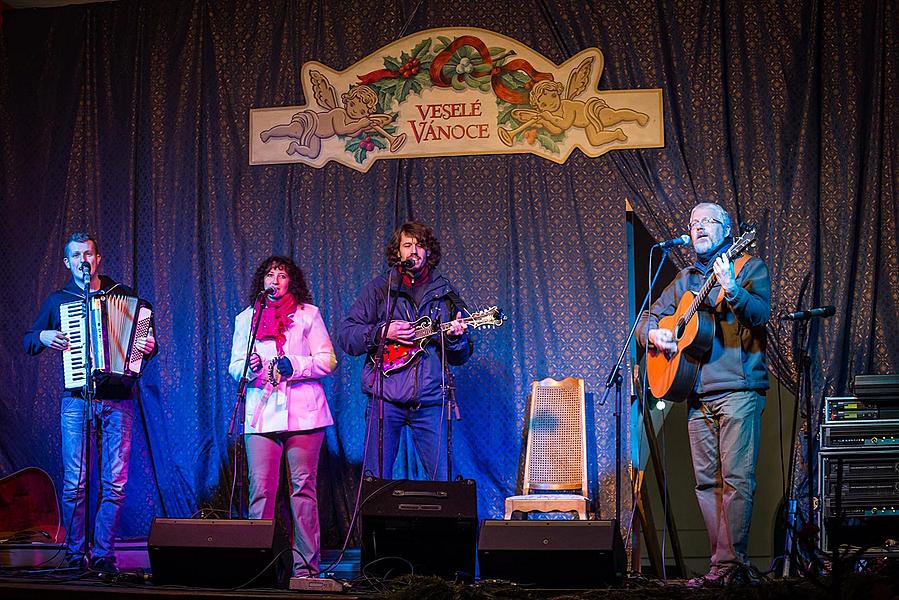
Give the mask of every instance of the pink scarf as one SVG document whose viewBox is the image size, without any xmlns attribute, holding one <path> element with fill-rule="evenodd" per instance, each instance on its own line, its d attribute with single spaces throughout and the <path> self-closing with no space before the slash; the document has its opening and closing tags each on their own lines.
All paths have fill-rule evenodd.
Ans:
<svg viewBox="0 0 899 600">
<path fill-rule="evenodd" d="M 275 300 L 268 299 L 260 317 L 260 321 L 257 339 L 261 340 L 274 338 L 279 356 L 284 355 L 284 346 L 286 342 L 286 330 L 293 321 L 291 316 L 296 310 L 298 303 L 290 292 Z"/>
</svg>

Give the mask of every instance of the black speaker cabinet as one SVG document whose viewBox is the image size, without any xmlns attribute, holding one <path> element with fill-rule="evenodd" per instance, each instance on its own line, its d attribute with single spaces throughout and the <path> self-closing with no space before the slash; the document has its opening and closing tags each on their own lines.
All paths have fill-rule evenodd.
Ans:
<svg viewBox="0 0 899 600">
<path fill-rule="evenodd" d="M 151 526 L 148 547 L 153 583 L 161 585 L 174 584 L 221 588 L 230 588 L 245 584 L 259 574 L 249 587 L 274 587 L 284 583 L 282 569 L 270 564 L 287 545 L 278 538 L 273 520 L 236 520 L 155 518 Z"/>
<path fill-rule="evenodd" d="M 478 553 L 481 580 L 490 579 L 506 580 L 546 588 L 595 588 L 613 584 L 621 578 L 625 569 L 625 552 L 616 521 L 536 521 L 485 520 L 481 526 Z"/>
<path fill-rule="evenodd" d="M 411 573 L 449 578 L 473 579 L 475 571 L 476 547 L 478 527 L 476 485 L 473 480 L 435 481 L 387 480 L 367 476 L 363 481 L 361 511 L 362 551 L 362 568 L 364 574 L 379 576 L 395 576 Z"/>
</svg>

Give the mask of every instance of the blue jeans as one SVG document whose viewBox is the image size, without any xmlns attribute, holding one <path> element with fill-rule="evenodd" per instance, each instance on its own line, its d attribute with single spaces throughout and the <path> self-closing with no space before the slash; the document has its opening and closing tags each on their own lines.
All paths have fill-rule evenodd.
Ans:
<svg viewBox="0 0 899 600">
<path fill-rule="evenodd" d="M 63 526 L 67 528 L 66 553 L 68 559 L 83 558 L 86 554 L 85 484 L 89 471 L 87 445 L 99 433 L 100 500 L 95 522 L 93 545 L 91 552 L 92 559 L 104 558 L 115 564 L 114 541 L 125 496 L 124 488 L 127 481 L 131 449 L 134 400 L 95 400 L 92 412 L 81 397 L 63 396 L 61 412 L 63 479 L 62 504 Z M 89 426 L 89 438 L 84 436 Z"/>
<path fill-rule="evenodd" d="M 695 492 L 708 533 L 711 550 L 711 567 L 713 571 L 736 563 L 748 564 L 747 548 L 756 482 L 755 473 L 759 450 L 761 417 L 765 404 L 765 396 L 755 391 L 738 391 L 707 402 L 691 401 L 688 413 L 688 428 L 696 486 Z"/>
<path fill-rule="evenodd" d="M 398 452 L 403 427 L 409 427 L 413 443 L 424 468 L 425 476 L 432 480 L 445 480 L 447 475 L 445 421 L 443 407 L 439 405 L 414 408 L 397 405 L 384 401 L 383 470 L 383 479 L 393 479 L 393 466 Z M 378 477 L 378 403 L 370 400 L 368 415 L 368 445 L 365 455 L 364 470 Z"/>
<path fill-rule="evenodd" d="M 249 471 L 250 493 L 249 515 L 250 519 L 274 519 L 282 456 L 286 456 L 288 472 L 290 477 L 290 505 L 293 523 L 291 531 L 293 554 L 293 576 L 314 576 L 318 574 L 320 565 L 320 528 L 317 501 L 317 471 L 320 451 L 324 438 L 324 429 L 315 429 L 310 431 L 252 434 L 246 435 L 246 448 Z"/>
</svg>

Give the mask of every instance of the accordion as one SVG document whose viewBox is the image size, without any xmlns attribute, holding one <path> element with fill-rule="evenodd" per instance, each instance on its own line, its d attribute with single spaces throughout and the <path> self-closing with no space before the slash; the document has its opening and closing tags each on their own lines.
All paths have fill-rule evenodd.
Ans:
<svg viewBox="0 0 899 600">
<path fill-rule="evenodd" d="M 148 335 L 151 325 L 152 311 L 148 303 L 134 296 L 98 294 L 90 298 L 91 324 L 90 340 L 91 358 L 90 362 L 94 375 L 119 378 L 138 378 L 146 362 L 142 353 L 134 347 L 135 340 Z M 69 347 L 62 353 L 65 389 L 70 390 L 82 388 L 88 380 L 86 353 L 87 343 L 86 323 L 84 317 L 84 301 L 80 300 L 60 305 L 61 329 L 69 338 Z"/>
</svg>

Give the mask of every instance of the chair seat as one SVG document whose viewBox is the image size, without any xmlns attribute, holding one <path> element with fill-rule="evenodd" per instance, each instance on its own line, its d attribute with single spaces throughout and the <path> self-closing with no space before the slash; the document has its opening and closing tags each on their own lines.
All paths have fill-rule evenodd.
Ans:
<svg viewBox="0 0 899 600">
<path fill-rule="evenodd" d="M 512 518 L 512 513 L 517 511 L 526 513 L 533 512 L 576 512 L 579 519 L 586 520 L 589 503 L 589 499 L 584 496 L 569 494 L 530 494 L 509 497 L 505 498 L 505 513 L 504 517 L 507 521 Z"/>
</svg>

